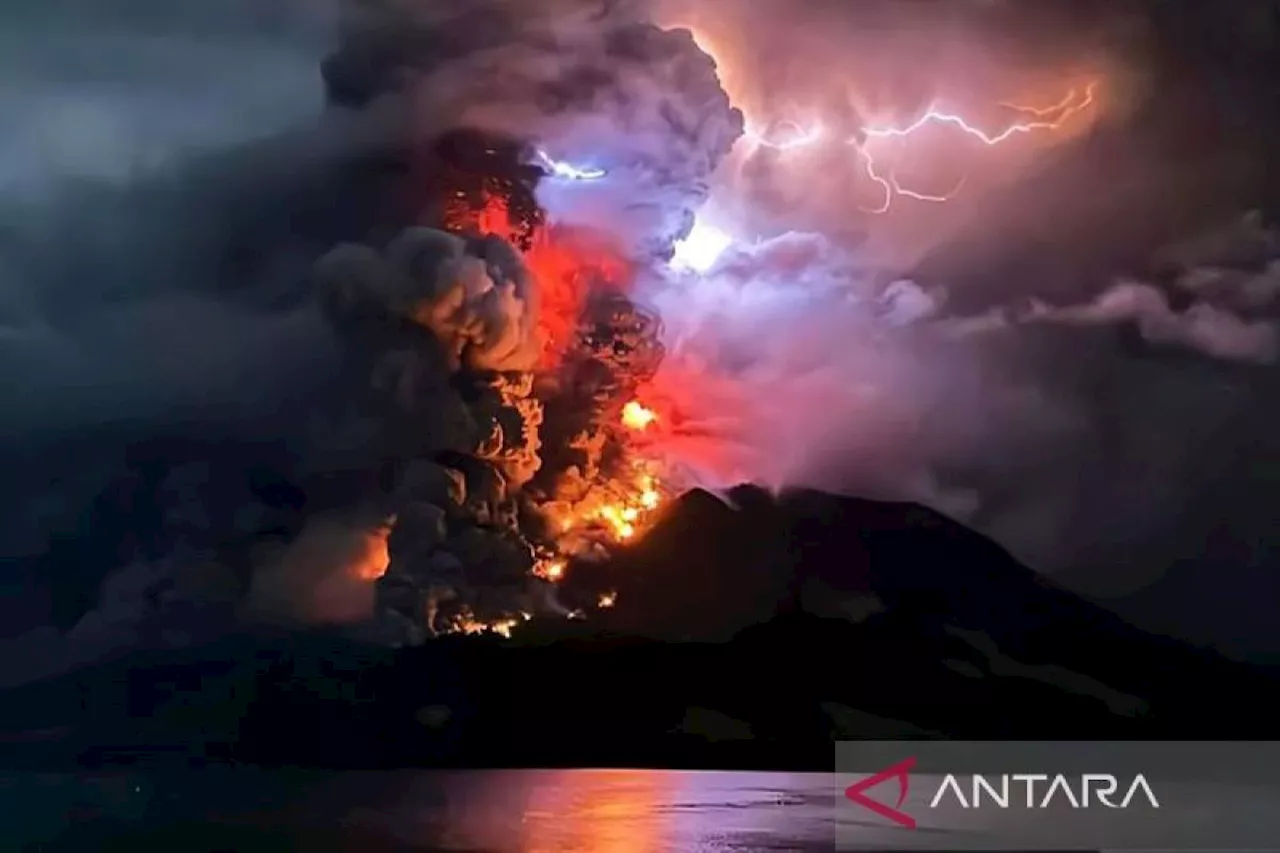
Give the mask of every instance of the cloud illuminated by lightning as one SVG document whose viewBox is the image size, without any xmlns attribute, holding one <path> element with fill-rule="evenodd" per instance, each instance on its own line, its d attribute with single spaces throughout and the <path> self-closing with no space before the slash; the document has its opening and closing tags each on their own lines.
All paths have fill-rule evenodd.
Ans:
<svg viewBox="0 0 1280 853">
<path fill-rule="evenodd" d="M 1036 107 L 1004 102 L 1001 106 L 1019 112 L 1035 116 L 1036 120 L 1011 123 L 998 132 L 990 133 L 972 124 L 959 114 L 943 112 L 934 106 L 906 126 L 864 126 L 861 137 L 848 140 L 848 144 L 854 145 L 865 163 L 867 176 L 883 190 L 884 200 L 880 207 L 863 209 L 873 213 L 885 213 L 890 209 L 894 198 L 899 196 L 927 202 L 945 202 L 954 197 L 965 184 L 964 178 L 949 193 L 942 195 L 927 194 L 902 187 L 893 174 L 883 175 L 878 172 L 868 146 L 875 140 L 908 137 L 932 124 L 950 125 L 992 147 L 1017 135 L 1037 131 L 1052 131 L 1061 128 L 1067 121 L 1093 104 L 1097 85 L 1096 80 L 1082 90 L 1072 89 L 1058 103 L 1045 107 Z"/>
<path fill-rule="evenodd" d="M 1020 134 L 1056 130 L 1094 103 L 1097 85 L 1096 81 L 1081 89 L 1072 89 L 1057 103 L 1041 107 L 1005 102 L 999 104 L 1002 108 L 1034 117 L 1027 121 L 1015 121 L 996 131 L 986 131 L 957 113 L 945 112 L 934 106 L 906 125 L 867 125 L 848 143 L 856 147 L 858 155 L 864 164 L 867 177 L 883 191 L 884 200 L 878 207 L 863 209 L 875 213 L 886 213 L 890 208 L 894 198 L 901 197 L 927 202 L 940 203 L 952 199 L 964 186 L 965 178 L 945 194 L 928 193 L 902 186 L 895 174 L 881 172 L 869 148 L 875 140 L 905 139 L 932 125 L 951 126 L 989 146 L 994 146 Z M 826 140 L 827 130 L 819 123 L 805 126 L 793 121 L 784 121 L 776 124 L 769 133 L 748 126 L 744 136 L 750 147 L 785 152 L 814 146 Z"/>
<path fill-rule="evenodd" d="M 1012 123 L 998 133 L 991 134 L 971 124 L 961 116 L 931 108 L 911 123 L 903 127 L 891 126 L 870 126 L 862 128 L 866 138 L 904 138 L 931 124 L 945 124 L 955 126 L 965 133 L 978 139 L 988 146 L 996 145 L 1015 135 L 1040 130 L 1057 130 L 1071 118 L 1091 105 L 1094 101 L 1096 83 L 1092 83 L 1084 89 L 1083 98 L 1073 89 L 1059 104 L 1045 108 L 1026 107 L 1010 104 L 1002 104 L 1008 108 L 1037 116 L 1037 121 Z M 1057 113 L 1057 118 L 1050 120 L 1044 117 Z"/>
<path fill-rule="evenodd" d="M 753 145 L 780 151 L 786 151 L 810 146 L 822 140 L 826 133 L 822 126 L 816 124 L 806 128 L 795 122 L 786 121 L 778 124 L 778 128 L 788 128 L 795 133 L 779 133 L 777 137 L 768 136 L 762 132 L 749 128 L 745 132 L 745 136 Z"/>
<path fill-rule="evenodd" d="M 537 150 L 538 161 L 555 176 L 564 179 L 578 181 L 589 181 L 601 179 L 607 174 L 603 169 L 587 167 L 579 167 L 567 162 L 553 159 L 545 151 Z"/>
<path fill-rule="evenodd" d="M 858 155 L 864 160 L 866 176 L 883 189 L 883 203 L 877 208 L 861 208 L 865 211 L 878 214 L 885 213 L 890 209 L 894 198 L 901 196 L 921 201 L 939 203 L 948 201 L 956 195 L 964 185 L 966 178 L 962 179 L 950 192 L 943 195 L 932 195 L 904 188 L 892 174 L 882 175 L 877 171 L 874 159 L 865 145 L 857 145 Z"/>
<path fill-rule="evenodd" d="M 720 257 L 733 243 L 733 239 L 728 233 L 698 220 L 689 235 L 675 245 L 672 266 L 678 269 L 684 269 L 696 272 L 705 272 L 712 268 Z"/>
</svg>

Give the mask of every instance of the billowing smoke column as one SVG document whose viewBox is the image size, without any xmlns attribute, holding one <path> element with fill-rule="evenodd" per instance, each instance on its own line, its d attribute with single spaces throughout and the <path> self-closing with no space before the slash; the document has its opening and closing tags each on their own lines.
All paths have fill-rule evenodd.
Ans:
<svg viewBox="0 0 1280 853">
<path fill-rule="evenodd" d="M 507 630 L 540 611 L 572 616 L 581 607 L 611 604 L 609 591 L 575 586 L 572 562 L 603 556 L 610 546 L 634 537 L 662 500 L 661 474 L 631 450 L 628 406 L 638 387 L 652 379 L 663 357 L 660 321 L 629 298 L 636 268 L 667 256 L 691 227 L 710 175 L 742 129 L 716 79 L 712 62 L 685 33 L 666 33 L 610 5 L 576 4 L 551 18 L 521 4 L 481 3 L 455 14 L 388 2 L 354 7 L 343 48 L 324 68 L 335 107 L 393 113 L 401 125 L 408 163 L 401 191 L 416 224 L 368 245 L 339 245 L 317 264 L 313 281 L 331 324 L 346 343 L 348 367 L 369 390 L 347 417 L 365 426 L 363 464 L 379 473 L 374 524 L 388 530 L 386 572 L 365 572 L 377 581 L 378 630 L 397 643 L 444 631 Z M 577 164 L 599 150 L 610 157 Z"/>
</svg>

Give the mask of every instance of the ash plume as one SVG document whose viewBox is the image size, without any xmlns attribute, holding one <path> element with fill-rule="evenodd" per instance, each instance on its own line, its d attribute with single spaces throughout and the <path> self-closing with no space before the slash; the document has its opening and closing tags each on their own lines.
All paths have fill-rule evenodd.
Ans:
<svg viewBox="0 0 1280 853">
<path fill-rule="evenodd" d="M 357 623 L 398 643 L 434 631 L 499 627 L 543 608 L 567 613 L 532 571 L 557 543 L 539 506 L 567 475 L 587 491 L 618 462 L 599 417 L 621 404 L 605 399 L 635 385 L 607 339 L 579 337 L 578 324 L 598 312 L 597 332 L 639 313 L 620 296 L 600 302 L 574 267 L 588 245 L 620 270 L 632 256 L 666 253 L 685 230 L 740 122 L 716 83 L 710 62 L 687 37 L 663 33 L 615 4 L 473 4 L 466 14 L 384 3 L 345 5 L 335 52 L 322 65 L 328 107 L 316 118 L 316 92 L 297 97 L 297 124 L 256 127 L 254 137 L 285 131 L 220 158 L 177 157 L 164 170 L 94 192 L 89 222 L 117 229 L 103 244 L 129 249 L 84 259 L 123 279 L 138 270 L 113 316 L 111 346 L 144 347 L 143 317 L 184 343 L 182 359 L 143 358 L 119 371 L 138 391 L 136 408 L 102 381 L 101 316 L 86 303 L 83 321 L 22 322 L 7 339 L 19 355 L 43 339 L 84 359 L 61 373 L 90 375 L 106 406 L 154 421 L 110 439 L 153 449 L 130 451 L 123 479 L 109 460 L 81 488 L 103 488 L 94 504 L 185 502 L 183 517 L 161 508 L 143 536 L 157 543 L 127 553 L 128 566 L 84 565 L 82 578 L 59 594 L 63 626 L 95 618 L 94 601 L 129 624 L 161 625 L 168 619 L 159 591 L 211 563 L 223 567 L 237 605 L 218 599 L 209 630 L 240 622 Z M 251 440 L 231 469 L 272 469 L 278 485 L 239 482 L 189 462 L 201 442 L 154 444 L 178 398 L 156 379 L 167 369 L 175 393 L 197 388 L 199 420 L 209 408 L 230 422 L 207 431 L 240 431 Z M 543 221 L 556 187 L 542 173 L 547 158 L 589 157 L 605 149 L 614 153 L 591 213 L 561 205 L 554 241 Z M 540 447 L 544 400 L 566 418 L 553 434 L 577 431 L 547 470 Z M 138 608 L 106 607 L 103 574 L 146 579 Z M 210 408 L 211 381 L 191 379 L 193 369 L 225 375 L 224 358 L 241 369 Z M 25 266 L 37 259 L 50 281 L 67 281 L 81 274 L 28 252 L 11 256 Z M 83 418 L 62 396 L 39 424 Z M 385 539 L 389 566 L 374 578 L 367 545 Z M 496 200 L 506 221 L 495 229 L 473 217 Z M 552 378 L 547 359 L 571 352 L 572 371 Z M 255 206 L 248 184 L 265 176 L 276 183 Z M 225 313 L 227 330 L 192 335 Z M 67 233 L 80 234 L 72 194 Z M 570 447 L 593 447 L 575 469 Z M 601 533 L 593 521 L 579 535 L 594 543 Z M 263 325 L 261 349 L 242 335 Z M 40 355 L 39 369 L 53 372 L 59 361 Z M 655 336 L 623 324 L 617 335 Z M 121 266 L 135 245 L 139 264 Z M 542 248 L 526 258 L 536 231 Z M 136 200 L 138 214 L 118 215 Z M 186 321 L 172 309 L 189 305 Z"/>
<path fill-rule="evenodd" d="M 1022 48 L 1018 10 L 982 10 L 964 51 L 912 50 L 875 36 L 890 4 L 855 15 L 843 4 L 690 7 L 752 36 L 714 50 L 715 35 L 648 4 L 569 2 L 440 4 L 373 0 L 345 3 L 335 46 L 322 65 L 324 87 L 283 93 L 278 124 L 254 116 L 227 156 L 196 162 L 185 145 L 156 184 L 140 180 L 134 161 L 110 167 L 111 186 L 15 215 L 3 261 L 19 285 L 5 290 L 3 347 L 17 358 L 6 425 L 16 437 L 126 419 L 110 446 L 67 457 L 98 518 L 155 515 L 119 538 L 44 555 L 24 577 L 42 577 L 67 564 L 94 568 L 58 586 L 60 633 L 43 626 L 14 648 L 53 647 L 48 667 L 86 659 L 85 645 L 186 642 L 195 634 L 269 623 L 338 625 L 396 645 L 445 631 L 504 631 L 543 612 L 563 617 L 602 602 L 575 571 L 641 529 L 648 513 L 680 487 L 756 481 L 921 500 L 984 529 L 1036 565 L 1069 575 L 1093 591 L 1145 582 L 1125 561 L 1158 566 L 1214 537 L 1245 541 L 1270 521 L 1222 499 L 1234 486 L 1273 495 L 1239 447 L 1275 448 L 1264 398 L 1274 397 L 1276 238 L 1260 216 L 1237 222 L 1238 193 L 1265 159 L 1217 160 L 1185 181 L 1168 165 L 1210 159 L 1209 134 L 1183 134 L 1207 99 L 1173 87 L 1146 34 L 1107 16 L 1065 44 L 1051 14 Z M 892 106 L 895 119 L 926 107 L 940 82 L 965 82 L 975 100 L 1053 94 L 1065 77 L 1105 77 L 1105 107 L 1061 135 L 975 167 L 958 202 L 867 214 L 865 167 L 844 148 L 810 156 L 742 148 L 744 134 L 827 109 L 841 133 Z M 697 220 L 725 228 L 733 246 L 701 273 L 665 265 Z M 1154 252 L 1199 227 L 1202 212 L 1233 222 L 1196 245 Z M 915 163 L 925 181 L 962 161 L 943 146 Z M 57 499 L 30 501 L 27 486 L 14 489 L 14 529 Z M 889 82 L 851 104 L 842 71 Z M 88 513 L 56 508 L 45 532 L 74 528 Z M 625 406 L 635 403 L 656 419 L 628 432 Z M 313 75 L 321 50 L 309 42 L 305 68 Z M 1141 248 L 1119 252 L 1120 231 Z"/>
<path fill-rule="evenodd" d="M 1274 493 L 1274 442 L 1265 436 L 1275 375 L 1274 216 L 1241 212 L 1270 205 L 1276 188 L 1263 165 L 1276 136 L 1272 96 L 1253 74 L 1274 45 L 1239 16 L 1194 3 L 1088 5 L 1085 24 L 1062 35 L 1061 16 L 1088 4 L 1002 5 L 924 17 L 908 4 L 865 4 L 865 15 L 825 3 L 745 8 L 708 2 L 667 10 L 665 21 L 692 27 L 752 131 L 782 138 L 820 117 L 837 144 L 870 116 L 904 125 L 937 100 L 988 128 L 1004 126 L 983 102 L 1050 103 L 1083 75 L 1101 80 L 1097 110 L 1059 134 L 1031 137 L 1017 147 L 966 145 L 938 129 L 900 160 L 898 177 L 951 188 L 964 171 L 964 190 L 942 203 L 901 198 L 887 213 L 868 213 L 876 187 L 848 145 L 739 144 L 700 215 L 702 249 L 720 238 L 731 247 L 713 265 L 645 278 L 637 296 L 662 314 L 667 359 L 640 399 L 659 413 L 646 448 L 710 486 L 749 479 L 924 501 L 981 528 L 1031 563 L 1089 594 L 1124 598 L 1115 605 L 1167 632 L 1245 646 L 1198 604 L 1208 587 L 1249 616 L 1252 636 L 1267 634 L 1266 617 L 1249 599 L 1271 536 L 1257 507 L 1260 495 Z M 1229 563 L 1235 583 L 1207 581 Z M 1191 35 L 1197 30 L 1215 33 L 1215 49 Z M 903 48 L 915 38 L 929 41 L 929 50 Z M 1212 94 L 1231 89 L 1231 105 Z"/>
<path fill-rule="evenodd" d="M 3 362 L 2 462 L 8 475 L 0 496 L 0 581 L 5 640 L 24 650 L 10 660 L 31 676 L 93 659 L 121 646 L 224 629 L 225 594 L 200 594 L 210 564 L 234 594 L 242 585 L 234 570 L 220 564 L 207 540 L 240 535 L 261 504 L 250 492 L 248 470 L 276 453 L 259 449 L 291 435 L 336 358 L 333 342 L 316 307 L 296 298 L 296 279 L 313 259 L 302 248 L 316 233 L 298 217 L 282 229 L 278 209 L 296 202 L 300 183 L 316 180 L 332 191 L 333 139 L 309 128 L 324 100 L 314 72 L 328 37 L 314 4 L 281 4 L 255 12 L 256 4 L 163 4 L 134 0 L 109 5 L 62 0 L 34 7 L 9 4 L 0 12 L 6 125 L 0 139 L 0 358 Z M 181 489 L 183 517 L 164 501 L 177 499 L 161 481 L 182 469 L 204 471 Z M 268 257 L 261 247 L 288 234 Z M 0 681 L 25 676 L 4 669 Z"/>
<path fill-rule="evenodd" d="M 328 60 L 324 72 L 337 102 L 361 107 L 383 97 L 401 98 L 410 132 L 429 141 L 453 126 L 528 141 L 553 158 L 602 170 L 606 175 L 589 187 L 547 181 L 538 198 L 553 218 L 566 226 L 589 226 L 625 241 L 627 253 L 664 255 L 690 228 L 693 213 L 707 197 L 711 176 L 743 128 L 741 114 L 732 108 L 717 79 L 713 63 L 684 32 L 665 32 L 643 17 L 638 4 L 596 2 L 522 3 L 499 0 L 448 9 L 378 0 L 353 7 L 343 49 Z"/>
</svg>

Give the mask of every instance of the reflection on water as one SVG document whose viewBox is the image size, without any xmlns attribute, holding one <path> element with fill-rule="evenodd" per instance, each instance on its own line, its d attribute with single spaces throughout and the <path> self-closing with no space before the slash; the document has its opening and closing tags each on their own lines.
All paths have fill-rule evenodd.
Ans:
<svg viewBox="0 0 1280 853">
<path fill-rule="evenodd" d="M 633 853 L 644 850 L 670 849 L 669 826 L 671 815 L 664 807 L 671 801 L 678 783 L 674 774 L 631 770 L 566 772 L 550 775 L 546 783 L 534 786 L 522 812 L 521 850 L 533 853 L 574 850 L 592 850 L 601 853 Z"/>
<path fill-rule="evenodd" d="M 52 841 L 71 832 L 81 845 L 105 834 L 147 846 L 147 840 L 187 849 L 268 849 L 260 844 L 288 843 L 290 850 L 428 850 L 509 853 L 748 853 L 752 851 L 815 851 L 832 849 L 834 804 L 829 774 L 634 770 L 410 771 L 383 773 L 325 773 L 208 769 L 197 772 L 120 774 L 96 777 L 0 776 L 0 792 L 21 819 L 6 825 L 27 841 Z"/>
</svg>

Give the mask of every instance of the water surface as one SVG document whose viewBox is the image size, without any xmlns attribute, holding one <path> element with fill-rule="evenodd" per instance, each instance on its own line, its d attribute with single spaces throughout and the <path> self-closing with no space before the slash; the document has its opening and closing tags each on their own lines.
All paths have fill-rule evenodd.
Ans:
<svg viewBox="0 0 1280 853">
<path fill-rule="evenodd" d="M 326 773 L 215 768 L 211 769 L 84 776 L 8 774 L 0 778 L 6 849 L 28 843 L 54 846 L 35 849 L 109 849 L 254 850 L 427 850 L 508 853 L 679 853 L 832 850 L 834 799 L 830 775 L 748 772 L 630 770 L 411 771 Z"/>
</svg>

